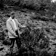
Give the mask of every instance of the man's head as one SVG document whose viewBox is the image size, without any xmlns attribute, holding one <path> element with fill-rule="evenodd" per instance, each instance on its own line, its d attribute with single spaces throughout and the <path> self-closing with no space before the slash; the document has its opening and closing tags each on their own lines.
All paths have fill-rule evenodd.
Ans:
<svg viewBox="0 0 56 56">
<path fill-rule="evenodd" d="M 13 20 L 15 17 L 15 13 L 13 12 L 11 12 L 10 16 L 11 16 Z"/>
</svg>

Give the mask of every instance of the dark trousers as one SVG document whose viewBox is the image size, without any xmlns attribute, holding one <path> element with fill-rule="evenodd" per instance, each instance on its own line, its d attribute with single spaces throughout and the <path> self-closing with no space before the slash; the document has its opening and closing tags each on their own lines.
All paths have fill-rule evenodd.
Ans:
<svg viewBox="0 0 56 56">
<path fill-rule="evenodd" d="M 11 40 L 11 48 L 10 46 L 11 50 L 14 46 L 14 44 L 15 40 L 18 48 L 18 50 L 21 46 L 21 41 L 19 37 L 19 36 L 18 31 L 15 31 L 18 36 L 18 37 L 9 39 Z"/>
</svg>

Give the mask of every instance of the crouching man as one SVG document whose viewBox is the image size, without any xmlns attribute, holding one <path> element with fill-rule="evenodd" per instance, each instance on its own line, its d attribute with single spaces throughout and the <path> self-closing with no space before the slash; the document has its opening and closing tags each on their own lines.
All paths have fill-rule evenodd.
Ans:
<svg viewBox="0 0 56 56">
<path fill-rule="evenodd" d="M 11 41 L 11 43 L 10 50 L 13 51 L 14 43 L 16 39 L 16 42 L 18 49 L 21 47 L 21 42 L 19 37 L 20 33 L 21 33 L 19 29 L 21 28 L 19 27 L 23 28 L 27 26 L 23 25 L 21 25 L 15 17 L 14 11 L 13 14 L 12 12 L 10 16 L 9 14 L 9 17 L 7 21 L 6 22 L 6 26 L 8 31 L 8 35 Z"/>
</svg>

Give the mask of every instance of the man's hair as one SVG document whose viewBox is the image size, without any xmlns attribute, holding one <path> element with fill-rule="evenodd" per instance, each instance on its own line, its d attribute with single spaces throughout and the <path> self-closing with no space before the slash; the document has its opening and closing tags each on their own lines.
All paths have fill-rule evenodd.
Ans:
<svg viewBox="0 0 56 56">
<path fill-rule="evenodd" d="M 12 12 L 11 15 L 14 15 L 16 13 Z"/>
</svg>

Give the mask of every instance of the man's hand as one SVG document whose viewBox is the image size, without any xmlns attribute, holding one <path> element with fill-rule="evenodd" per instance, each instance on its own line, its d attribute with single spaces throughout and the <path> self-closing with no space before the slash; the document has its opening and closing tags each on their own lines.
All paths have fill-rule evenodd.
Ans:
<svg viewBox="0 0 56 56">
<path fill-rule="evenodd" d="M 22 28 L 22 29 L 27 27 L 24 25 L 23 25 L 19 27 Z"/>
<path fill-rule="evenodd" d="M 19 30 L 21 31 L 25 29 L 27 27 L 25 25 L 21 25 L 20 27 L 19 25 Z"/>
<path fill-rule="evenodd" d="M 17 36 L 15 32 L 14 35 L 16 37 L 18 37 L 18 34 Z"/>
</svg>

